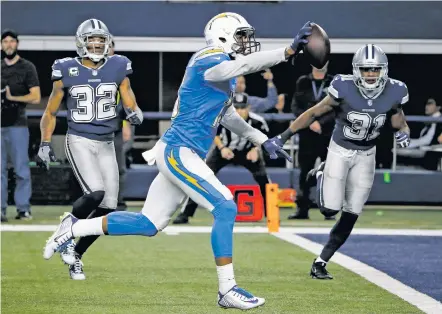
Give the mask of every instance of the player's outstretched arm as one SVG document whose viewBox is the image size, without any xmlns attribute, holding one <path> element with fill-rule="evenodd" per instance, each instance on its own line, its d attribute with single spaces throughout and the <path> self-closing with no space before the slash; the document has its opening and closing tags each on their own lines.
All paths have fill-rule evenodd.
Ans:
<svg viewBox="0 0 442 314">
<path fill-rule="evenodd" d="M 142 123 L 143 119 L 143 114 L 141 110 L 137 104 L 135 95 L 131 87 L 129 78 L 127 77 L 120 83 L 119 90 L 123 106 L 124 109 L 127 115 L 126 118 L 130 123 L 134 125 L 138 125 Z"/>
<path fill-rule="evenodd" d="M 221 124 L 228 129 L 238 135 L 247 139 L 256 145 L 260 145 L 265 142 L 269 138 L 265 134 L 249 125 L 236 111 L 232 105 L 227 110 L 221 121 Z"/>
<path fill-rule="evenodd" d="M 403 110 L 400 108 L 398 108 L 395 114 L 391 116 L 391 121 L 392 127 L 398 130 L 395 134 L 396 142 L 398 147 L 403 148 L 408 147 L 410 144 L 410 130 L 407 124 Z"/>
<path fill-rule="evenodd" d="M 282 144 L 283 144 L 292 136 L 298 131 L 307 127 L 317 118 L 330 111 L 333 110 L 333 107 L 338 105 L 338 102 L 328 95 L 324 99 L 314 106 L 306 111 L 297 118 L 290 126 L 285 132 L 278 136 Z"/>
<path fill-rule="evenodd" d="M 53 89 L 48 101 L 48 103 L 40 122 L 41 138 L 41 142 L 37 157 L 37 163 L 40 167 L 44 168 L 49 169 L 49 162 L 56 160 L 55 155 L 50 144 L 51 140 L 56 124 L 56 116 L 59 110 L 62 101 L 64 96 L 63 84 L 61 80 L 58 80 L 53 82 Z"/>
<path fill-rule="evenodd" d="M 205 80 L 215 82 L 226 81 L 238 76 L 257 72 L 276 65 L 287 60 L 292 56 L 300 52 L 305 44 L 308 43 L 307 36 L 311 35 L 311 23 L 307 22 L 300 30 L 289 47 L 266 51 L 257 52 L 244 56 L 240 56 L 234 60 L 227 60 L 216 65 L 205 71 L 204 76 Z"/>
<path fill-rule="evenodd" d="M 274 141 L 269 140 L 265 134 L 249 125 L 236 111 L 231 105 L 227 110 L 221 121 L 221 124 L 228 129 L 233 132 L 255 144 L 257 146 L 261 146 L 269 155 L 271 159 L 275 159 L 279 157 L 283 157 L 292 162 L 292 158 Z"/>
</svg>

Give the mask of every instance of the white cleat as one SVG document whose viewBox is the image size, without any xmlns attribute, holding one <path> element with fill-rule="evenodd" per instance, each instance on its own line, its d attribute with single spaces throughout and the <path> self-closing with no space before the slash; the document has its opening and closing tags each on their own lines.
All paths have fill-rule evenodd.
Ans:
<svg viewBox="0 0 442 314">
<path fill-rule="evenodd" d="M 83 263 L 80 258 L 76 257 L 74 264 L 69 266 L 69 272 L 71 279 L 76 280 L 85 280 L 86 278 L 86 277 L 83 270 Z"/>
<path fill-rule="evenodd" d="M 243 289 L 238 287 L 239 286 L 235 286 L 224 295 L 218 292 L 218 305 L 223 308 L 234 308 L 244 310 L 246 310 L 261 306 L 265 303 L 265 299 L 253 296 L 252 294 Z"/>
<path fill-rule="evenodd" d="M 55 252 L 64 250 L 65 246 L 73 237 L 72 230 L 72 226 L 78 219 L 73 216 L 73 215 L 69 213 L 65 213 L 61 218 L 61 222 L 60 224 L 50 238 L 48 239 L 44 248 L 43 256 L 45 259 L 49 259 L 53 256 Z"/>
<path fill-rule="evenodd" d="M 76 244 L 74 240 L 72 239 L 65 245 L 63 250 L 60 250 L 60 256 L 64 263 L 70 265 L 74 265 L 74 264 L 76 261 L 75 248 Z"/>
</svg>

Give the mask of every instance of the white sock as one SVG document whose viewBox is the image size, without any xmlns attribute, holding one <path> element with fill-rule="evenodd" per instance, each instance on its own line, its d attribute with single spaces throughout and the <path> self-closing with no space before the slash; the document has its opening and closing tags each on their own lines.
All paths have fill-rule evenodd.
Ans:
<svg viewBox="0 0 442 314">
<path fill-rule="evenodd" d="M 74 237 L 81 237 L 91 235 L 103 235 L 104 233 L 102 229 L 102 223 L 103 217 L 96 217 L 98 218 L 88 219 L 82 219 L 77 221 L 72 227 L 72 232 Z"/>
<path fill-rule="evenodd" d="M 328 263 L 319 257 L 317 257 L 317 260 L 316 258 L 315 263 L 318 262 L 327 264 Z"/>
<path fill-rule="evenodd" d="M 226 265 L 221 266 L 217 266 L 217 270 L 219 282 L 219 292 L 224 295 L 225 294 L 232 288 L 236 285 L 235 276 L 234 278 L 233 264 L 231 263 Z"/>
</svg>

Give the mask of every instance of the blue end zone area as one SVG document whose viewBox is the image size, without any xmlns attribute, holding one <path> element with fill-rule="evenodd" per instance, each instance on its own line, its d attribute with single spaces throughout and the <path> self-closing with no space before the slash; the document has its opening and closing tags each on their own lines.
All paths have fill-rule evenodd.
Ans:
<svg viewBox="0 0 442 314">
<path fill-rule="evenodd" d="M 442 301 L 442 268 L 440 264 L 442 260 L 442 237 L 416 236 L 387 236 L 365 235 L 351 235 L 348 240 L 341 248 L 339 252 L 358 260 L 375 268 L 383 272 L 405 284 L 439 301 Z M 325 244 L 328 239 L 328 235 L 321 235 L 303 234 L 301 236 L 318 243 Z"/>
</svg>

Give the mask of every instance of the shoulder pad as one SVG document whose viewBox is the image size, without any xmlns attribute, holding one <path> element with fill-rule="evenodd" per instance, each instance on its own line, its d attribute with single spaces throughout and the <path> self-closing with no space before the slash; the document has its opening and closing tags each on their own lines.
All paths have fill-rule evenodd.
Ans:
<svg viewBox="0 0 442 314">
<path fill-rule="evenodd" d="M 67 69 L 75 60 L 74 58 L 66 57 L 68 58 L 59 59 L 55 60 L 52 66 L 52 68 L 51 79 L 55 81 L 58 80 L 62 79 L 65 75 L 65 69 Z"/>
<path fill-rule="evenodd" d="M 189 62 L 189 66 L 193 66 L 196 62 L 200 65 L 218 64 L 226 60 L 230 60 L 230 58 L 228 54 L 220 47 L 207 47 L 203 49 L 202 49 L 194 54 Z"/>
<path fill-rule="evenodd" d="M 340 99 L 344 98 L 347 92 L 348 86 L 348 82 L 353 82 L 353 78 L 352 75 L 347 75 L 337 74 L 333 79 L 330 84 L 328 88 L 328 93 L 332 98 L 336 99 Z"/>
<path fill-rule="evenodd" d="M 392 88 L 396 95 L 397 93 L 398 104 L 402 105 L 408 102 L 409 100 L 408 88 L 407 88 L 406 84 L 401 81 L 395 79 L 389 78 L 388 81 Z"/>
<path fill-rule="evenodd" d="M 121 64 L 121 68 L 125 68 L 124 69 L 126 76 L 127 76 L 133 73 L 132 67 L 132 63 L 130 59 L 123 55 L 115 54 L 111 56 L 110 55 L 109 59 L 112 60 L 117 63 Z"/>
</svg>

